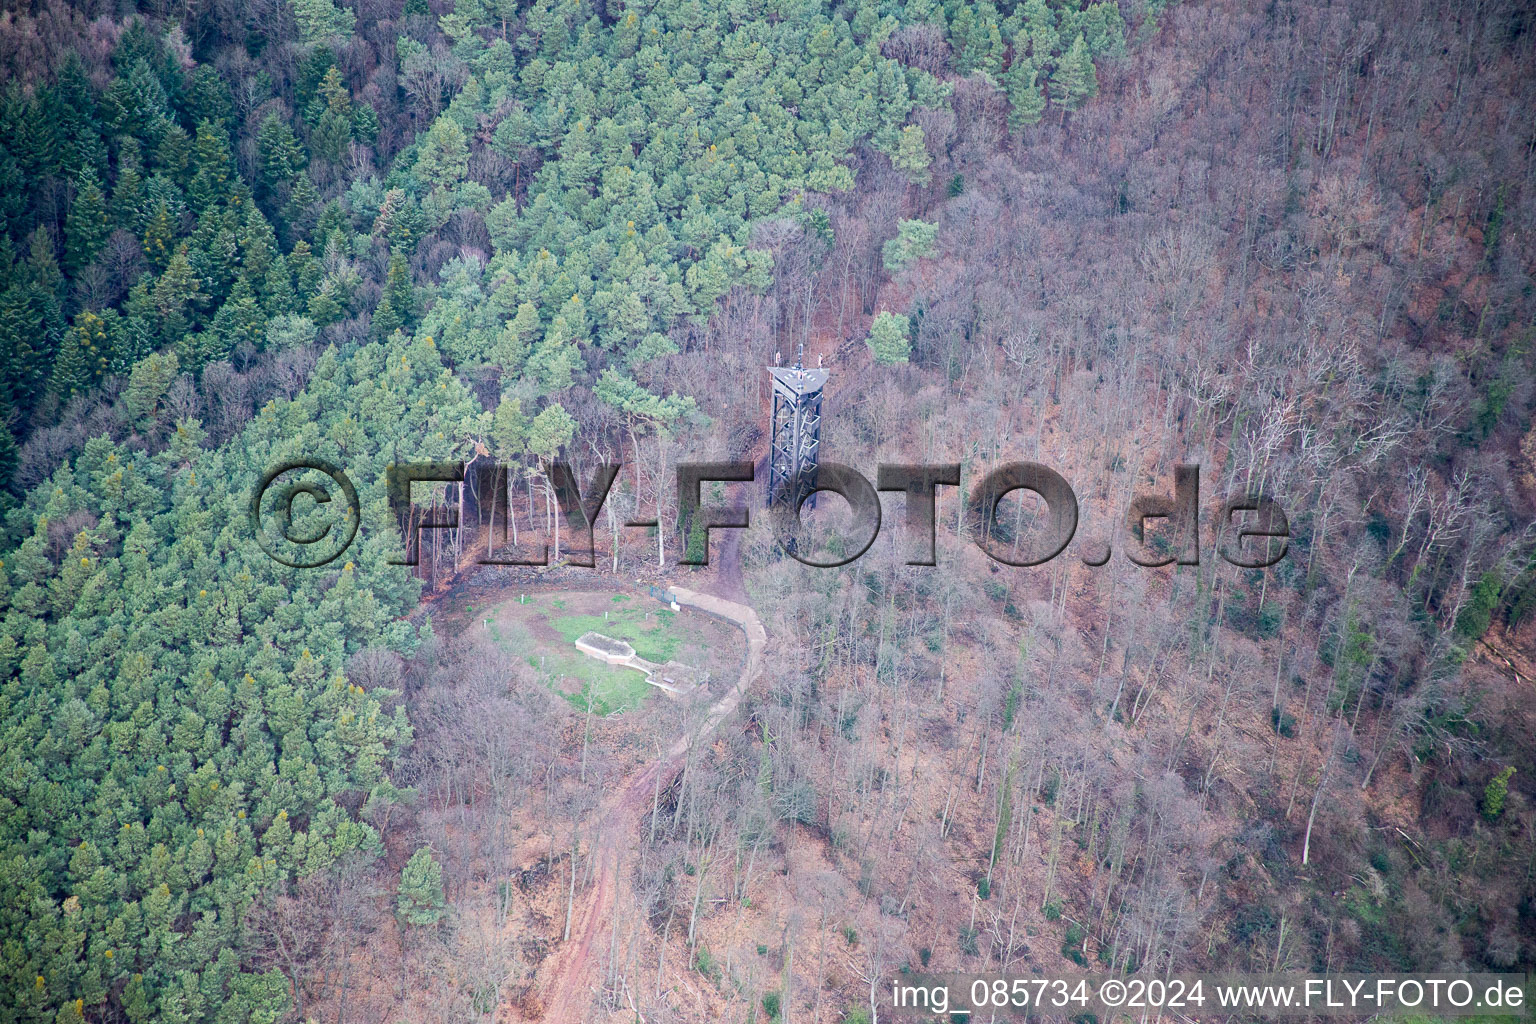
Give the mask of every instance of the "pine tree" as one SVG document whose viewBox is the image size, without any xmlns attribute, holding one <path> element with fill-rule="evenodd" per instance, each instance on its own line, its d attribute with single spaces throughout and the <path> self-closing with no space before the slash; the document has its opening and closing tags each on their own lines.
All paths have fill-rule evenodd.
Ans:
<svg viewBox="0 0 1536 1024">
<path fill-rule="evenodd" d="M 1499 819 L 1503 813 L 1508 791 L 1508 783 L 1516 772 L 1515 766 L 1506 766 L 1487 785 L 1484 792 L 1483 811 L 1485 818 L 1491 822 Z"/>
<path fill-rule="evenodd" d="M 259 291 L 263 307 L 269 317 L 294 312 L 299 307 L 298 298 L 293 285 L 293 278 L 287 258 L 280 254 L 275 257 L 263 278 Z"/>
<path fill-rule="evenodd" d="M 229 91 L 215 68 L 210 64 L 201 64 L 193 71 L 186 104 L 187 110 L 193 121 L 200 124 L 205 121 L 212 121 L 227 131 L 232 120 L 233 106 Z"/>
<path fill-rule="evenodd" d="M 551 403 L 535 417 L 528 427 L 527 450 L 548 463 L 557 457 L 561 449 L 573 439 L 576 424 L 560 403 Z"/>
<path fill-rule="evenodd" d="M 302 42 L 307 45 L 317 45 L 334 36 L 346 36 L 352 33 L 355 23 L 355 16 L 350 9 L 337 7 L 331 0 L 290 0 Z"/>
<path fill-rule="evenodd" d="M 563 338 L 559 328 L 560 318 L 556 317 L 545 337 L 530 355 L 525 368 L 526 375 L 537 381 L 545 393 L 559 392 L 571 387 L 575 370 L 581 365 L 580 349 L 574 341 Z"/>
<path fill-rule="evenodd" d="M 1039 123 L 1045 111 L 1046 100 L 1038 83 L 1038 71 L 1032 59 L 1022 55 L 1025 37 L 1022 33 L 1015 44 L 1016 58 L 1004 77 L 1009 103 L 1008 123 L 1011 131 L 1018 132 L 1025 127 Z"/>
<path fill-rule="evenodd" d="M 154 353 L 134 365 L 131 369 L 127 386 L 123 395 L 126 410 L 137 424 L 142 425 L 152 419 L 162 398 L 180 373 L 179 361 L 174 353 Z"/>
<path fill-rule="evenodd" d="M 1097 92 L 1097 83 L 1094 68 L 1082 34 L 1079 33 L 1072 45 L 1060 60 L 1052 77 L 1052 94 L 1057 103 L 1071 110 L 1076 110 Z"/>
<path fill-rule="evenodd" d="M 866 344 L 879 365 L 892 365 L 908 362 L 911 348 L 909 339 L 910 323 L 906 316 L 889 312 L 881 312 L 874 317 Z"/>
<path fill-rule="evenodd" d="M 268 319 L 266 326 L 267 347 L 278 349 L 299 348 L 313 343 L 317 335 L 316 325 L 307 317 L 289 313 L 281 313 Z"/>
<path fill-rule="evenodd" d="M 354 108 L 352 131 L 352 137 L 361 144 L 367 146 L 373 145 L 376 140 L 380 130 L 380 125 L 377 114 L 373 107 L 367 103 L 357 103 Z"/>
<path fill-rule="evenodd" d="M 301 171 L 297 176 L 288 201 L 283 208 L 283 216 L 292 231 L 300 235 L 307 235 L 314 225 L 317 215 L 316 208 L 320 202 L 321 196 L 307 173 Z"/>
<path fill-rule="evenodd" d="M 1030 47 L 1029 53 L 1037 70 L 1048 68 L 1058 54 L 1060 43 L 1055 13 L 1047 6 L 1045 0 L 1027 0 L 1022 7 L 1024 24 Z M 1022 54 L 1016 40 L 1015 59 Z"/>
<path fill-rule="evenodd" d="M 193 272 L 186 245 L 182 245 L 169 260 L 164 271 L 156 282 L 152 293 L 159 320 L 160 339 L 163 344 L 178 344 L 192 326 L 192 306 L 204 297 L 198 289 L 199 279 Z"/>
<path fill-rule="evenodd" d="M 157 170 L 179 184 L 185 185 L 193 154 L 193 142 L 187 132 L 174 122 L 166 121 L 160 125 L 158 142 L 155 148 L 155 162 Z"/>
<path fill-rule="evenodd" d="M 959 69 L 964 72 L 980 69 L 994 76 L 1001 73 L 1003 56 L 1006 49 L 999 27 L 1001 18 L 995 6 L 987 0 L 983 0 L 974 7 L 974 14 L 964 31 L 957 25 L 951 31 L 961 42 L 961 50 L 958 63 Z"/>
<path fill-rule="evenodd" d="M 385 339 L 396 330 L 409 328 L 415 321 L 415 295 L 407 262 L 401 253 L 392 253 L 382 296 L 373 316 L 373 325 L 376 335 Z"/>
<path fill-rule="evenodd" d="M 397 913 L 404 923 L 417 926 L 426 926 L 438 923 L 444 915 L 445 898 L 442 886 L 442 869 L 428 848 L 422 847 L 414 853 L 402 870 L 397 897 Z"/>
<path fill-rule="evenodd" d="M 261 195 L 277 203 L 284 201 L 299 172 L 305 167 L 306 159 L 302 146 L 286 120 L 275 112 L 267 115 L 258 130 L 257 143 L 258 169 L 257 182 Z"/>
<path fill-rule="evenodd" d="M 110 208 L 111 217 L 116 227 L 138 234 L 145 227 L 142 207 L 144 200 L 144 187 L 140 149 L 137 141 L 130 137 L 121 139 L 118 161 L 118 175 L 113 187 Z"/>
<path fill-rule="evenodd" d="M 40 225 L 28 235 L 28 255 L 25 271 L 25 281 L 50 296 L 56 296 L 64 282 L 56 257 L 54 239 L 47 229 Z"/>
<path fill-rule="evenodd" d="M 427 133 L 414 169 L 421 182 L 431 188 L 450 187 L 465 179 L 468 167 L 468 148 L 462 127 L 448 115 L 440 116 Z M 562 150 L 562 165 L 565 158 Z"/>
<path fill-rule="evenodd" d="M 105 200 L 93 171 L 87 170 L 81 172 L 76 184 L 76 195 L 66 218 L 65 266 L 73 273 L 77 273 L 91 262 L 100 250 L 111 230 Z"/>
<path fill-rule="evenodd" d="M 109 369 L 112 357 L 112 332 L 108 317 L 116 319 L 115 314 L 108 310 L 105 315 L 89 311 L 83 311 L 76 316 L 74 325 L 66 334 L 55 360 L 49 383 L 50 392 L 63 400 L 86 392 L 96 385 Z"/>
<path fill-rule="evenodd" d="M 527 450 L 529 423 L 522 411 L 520 399 L 503 394 L 493 416 L 491 436 L 495 458 L 507 463 L 521 458 Z"/>
<path fill-rule="evenodd" d="M 893 165 L 915 184 L 926 185 L 931 177 L 928 168 L 931 162 L 931 156 L 926 150 L 924 134 L 922 128 L 915 125 L 909 125 L 903 128 L 898 139 L 896 152 L 891 157 Z"/>
<path fill-rule="evenodd" d="M 204 210 L 228 198 L 235 176 L 231 160 L 227 134 L 219 124 L 213 121 L 206 120 L 198 125 L 193 160 L 194 170 L 188 193 L 198 211 Z"/>
<path fill-rule="evenodd" d="M 177 232 L 170 213 L 164 202 L 157 202 L 151 213 L 146 225 L 142 241 L 145 254 L 151 265 L 157 271 L 163 270 L 170 260 L 174 252 Z"/>
<path fill-rule="evenodd" d="M 897 237 L 886 242 L 882 249 L 882 258 L 885 268 L 892 273 L 897 273 L 918 260 L 932 255 L 938 231 L 937 223 L 904 219 L 899 221 Z"/>
<path fill-rule="evenodd" d="M 529 339 L 533 337 L 539 327 L 537 308 L 530 302 L 520 303 L 515 317 L 504 325 L 490 354 L 490 362 L 500 367 L 504 374 L 514 372 L 522 366 L 527 356 Z"/>
<path fill-rule="evenodd" d="M 322 105 L 311 140 L 312 150 L 317 156 L 334 162 L 339 161 L 346 155 L 352 136 L 353 124 L 352 99 L 338 69 L 332 65 L 321 80 L 316 103 Z"/>
</svg>

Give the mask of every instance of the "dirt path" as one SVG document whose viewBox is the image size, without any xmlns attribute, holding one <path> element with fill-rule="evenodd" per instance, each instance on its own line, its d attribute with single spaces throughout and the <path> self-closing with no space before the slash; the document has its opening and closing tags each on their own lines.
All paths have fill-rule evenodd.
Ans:
<svg viewBox="0 0 1536 1024">
<path fill-rule="evenodd" d="M 592 882 L 573 915 L 570 941 L 563 943 L 552 956 L 553 964 L 542 992 L 543 1019 L 558 1024 L 578 1024 L 595 996 L 593 951 L 610 925 L 620 895 L 629 888 L 626 855 L 631 851 L 656 788 L 665 785 L 681 770 L 688 747 L 688 736 L 679 737 L 660 758 L 631 778 L 615 796 L 601 815 L 600 824 L 590 846 L 598 860 Z M 767 633 L 753 610 L 744 604 L 681 587 L 670 588 L 679 603 L 736 624 L 746 634 L 747 646 L 744 666 L 735 684 L 709 708 L 697 738 L 700 742 L 710 735 L 735 709 L 759 670 Z"/>
</svg>

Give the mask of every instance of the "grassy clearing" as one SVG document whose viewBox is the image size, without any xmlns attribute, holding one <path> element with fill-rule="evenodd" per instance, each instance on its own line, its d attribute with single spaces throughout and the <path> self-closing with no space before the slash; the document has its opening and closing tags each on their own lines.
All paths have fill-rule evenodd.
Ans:
<svg viewBox="0 0 1536 1024">
<path fill-rule="evenodd" d="M 548 623 L 571 643 L 587 631 L 595 631 L 607 636 L 628 641 L 641 658 L 658 663 L 676 659 L 683 643 L 699 641 L 696 631 L 684 625 L 670 609 L 615 602 L 617 606 L 609 611 L 607 619 L 600 615 L 575 615 L 551 616 Z"/>
<path fill-rule="evenodd" d="M 503 656 L 522 660 L 539 673 L 543 682 L 577 709 L 585 712 L 590 702 L 593 712 L 604 716 L 636 709 L 655 692 L 639 670 L 608 665 L 584 655 L 574 647 L 574 641 L 589 630 L 628 642 L 640 657 L 659 664 L 672 660 L 691 662 L 709 647 L 707 627 L 656 602 L 626 594 L 601 595 L 585 594 L 570 595 L 528 594 L 509 602 L 507 615 L 480 614 L 471 619 L 472 628 L 481 629 Z"/>
<path fill-rule="evenodd" d="M 544 682 L 577 709 L 585 712 L 590 698 L 592 712 L 605 716 L 637 708 L 655 691 L 639 670 L 607 665 L 582 654 L 573 648 L 551 648 L 537 639 L 524 623 L 491 621 L 485 626 L 492 643 L 507 656 L 521 658 L 542 675 Z M 567 616 L 561 619 L 546 618 L 563 636 L 572 641 L 590 628 L 602 631 L 604 620 L 599 616 Z M 597 623 L 570 631 L 570 623 L 584 621 Z M 631 616 L 646 625 L 642 612 Z M 565 604 L 557 600 L 549 603 L 557 609 Z M 568 680 L 578 684 L 573 689 Z"/>
<path fill-rule="evenodd" d="M 542 668 L 549 684 L 576 709 L 586 711 L 590 699 L 593 713 L 606 716 L 637 708 L 655 692 L 643 673 L 635 669 L 607 665 L 574 651 L 544 656 Z M 557 685 L 563 679 L 575 680 L 581 685 L 574 693 Z M 532 655 L 528 661 L 534 668 L 540 668 L 540 656 Z"/>
</svg>

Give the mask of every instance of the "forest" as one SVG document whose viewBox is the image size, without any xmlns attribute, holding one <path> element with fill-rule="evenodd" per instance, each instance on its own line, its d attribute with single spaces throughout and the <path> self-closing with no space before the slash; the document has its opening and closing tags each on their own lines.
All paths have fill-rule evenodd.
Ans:
<svg viewBox="0 0 1536 1024">
<path fill-rule="evenodd" d="M 0 1021 L 877 1021 L 877 990 L 906 971 L 1531 971 L 1536 952 L 1536 22 L 1518 0 L 979 0 L 16 0 L 0 22 Z M 705 531 L 677 502 L 675 463 L 766 456 L 769 367 L 801 354 L 829 370 L 821 443 L 828 461 L 959 464 L 960 485 L 938 490 L 938 566 L 911 565 L 897 496 L 870 552 L 837 570 L 805 567 L 775 543 L 756 484 L 705 487 L 709 502 L 750 494 L 752 529 L 710 532 L 710 566 L 691 566 Z M 1215 556 L 1147 568 L 1124 556 L 1179 546 L 1168 529 L 1124 522 L 1132 496 L 1171 491 L 1179 464 L 1201 466 L 1201 499 L 1272 493 L 1290 517 L 1286 558 L 1253 570 Z M 250 493 L 271 466 L 315 457 L 345 468 L 361 496 L 358 541 L 335 563 L 297 570 L 270 559 L 251 532 Z M 1076 489 L 1082 544 L 1034 569 L 988 559 L 963 508 L 988 469 L 1024 458 L 1052 466 Z M 387 498 L 388 465 L 480 459 L 512 467 L 456 541 L 412 566 Z M 711 666 L 696 693 L 615 698 L 553 646 L 622 621 L 653 662 Z M 595 569 L 572 566 L 547 471 L 559 459 L 584 483 L 601 462 L 623 463 L 594 532 Z M 742 653 L 634 583 L 724 598 Z M 504 528 L 554 549 L 549 570 L 475 567 L 474 552 Z M 1000 511 L 993 543 L 1024 545 L 1040 510 L 1016 491 Z M 811 517 L 830 551 L 847 544 L 845 507 L 830 498 Z"/>
</svg>

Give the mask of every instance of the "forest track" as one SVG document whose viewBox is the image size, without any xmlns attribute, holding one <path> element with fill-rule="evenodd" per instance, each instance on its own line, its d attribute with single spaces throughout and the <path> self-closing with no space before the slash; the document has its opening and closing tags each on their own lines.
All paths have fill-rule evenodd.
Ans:
<svg viewBox="0 0 1536 1024">
<path fill-rule="evenodd" d="M 627 889 L 626 853 L 633 849 L 645 811 L 654 794 L 680 772 L 689 747 L 689 734 L 682 735 L 661 756 L 626 782 L 603 812 L 590 846 L 598 860 L 593 872 L 593 879 L 579 907 L 572 913 L 570 938 L 552 954 L 553 964 L 542 994 L 542 1019 L 557 1024 L 579 1024 L 594 995 L 594 947 L 610 924 L 621 893 Z M 743 668 L 734 685 L 710 706 L 694 740 L 702 743 L 733 713 L 758 672 L 768 636 L 753 608 L 732 600 L 674 585 L 670 590 L 678 603 L 737 625 L 746 635 L 747 647 Z"/>
</svg>

